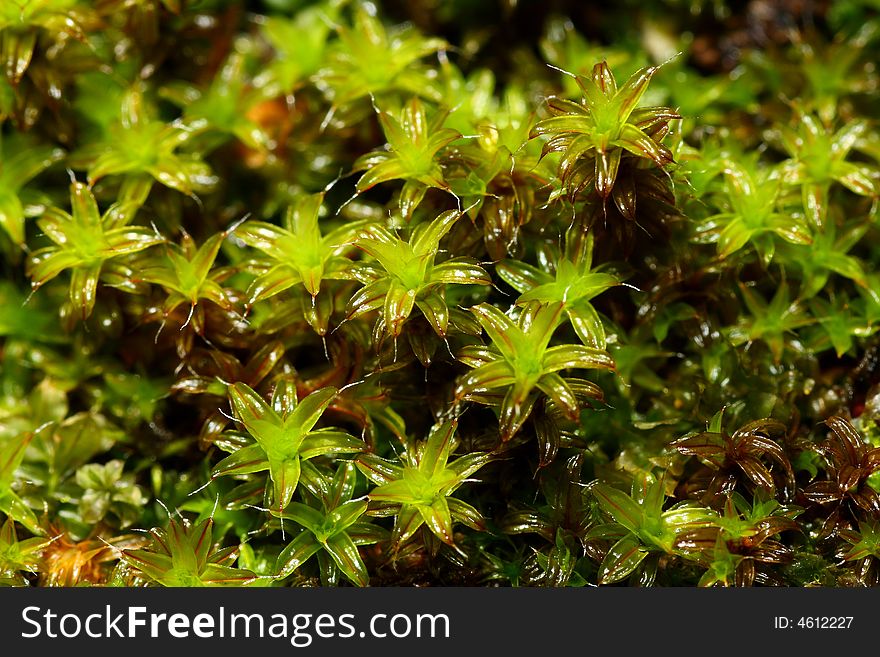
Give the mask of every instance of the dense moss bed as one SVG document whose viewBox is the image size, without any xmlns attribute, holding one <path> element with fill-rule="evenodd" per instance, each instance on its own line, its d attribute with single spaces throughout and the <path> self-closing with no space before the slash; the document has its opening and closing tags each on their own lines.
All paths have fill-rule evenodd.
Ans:
<svg viewBox="0 0 880 657">
<path fill-rule="evenodd" d="M 880 70 L 880 20 L 876 1 L 800 2 L 672 0 L 622 3 L 481 1 L 3 0 L 0 17 L 0 582 L 13 586 L 378 586 L 401 585 L 582 586 L 875 586 L 880 556 L 880 213 Z"/>
</svg>

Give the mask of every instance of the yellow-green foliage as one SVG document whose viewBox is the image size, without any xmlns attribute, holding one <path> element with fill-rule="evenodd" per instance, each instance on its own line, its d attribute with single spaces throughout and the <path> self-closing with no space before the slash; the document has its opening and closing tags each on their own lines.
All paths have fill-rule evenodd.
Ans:
<svg viewBox="0 0 880 657">
<path fill-rule="evenodd" d="M 384 585 L 407 584 L 873 585 L 879 582 L 880 448 L 875 446 L 880 412 L 880 236 L 878 232 L 880 19 L 872 3 L 847 0 L 814 14 L 743 15 L 742 3 L 675 2 L 571 3 L 158 0 L 3 0 L 0 17 L 0 583 L 10 585 Z"/>
</svg>

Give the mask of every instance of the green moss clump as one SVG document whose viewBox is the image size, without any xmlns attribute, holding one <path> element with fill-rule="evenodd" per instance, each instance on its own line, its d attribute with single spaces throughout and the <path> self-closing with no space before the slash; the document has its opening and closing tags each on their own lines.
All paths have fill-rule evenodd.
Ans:
<svg viewBox="0 0 880 657">
<path fill-rule="evenodd" d="M 880 300 L 878 28 L 877 10 L 854 0 L 811 14 L 760 12 L 726 1 L 627 3 L 614 10 L 585 3 L 409 3 L 182 0 L 10 0 L 0 8 L 0 581 L 9 585 L 453 585 L 862 586 L 878 584 L 880 478 Z"/>
</svg>

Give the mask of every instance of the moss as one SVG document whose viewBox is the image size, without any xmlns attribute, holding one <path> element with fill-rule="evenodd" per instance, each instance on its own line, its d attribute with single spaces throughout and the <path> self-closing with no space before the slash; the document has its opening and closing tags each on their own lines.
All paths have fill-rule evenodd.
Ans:
<svg viewBox="0 0 880 657">
<path fill-rule="evenodd" d="M 878 390 L 880 148 L 877 10 L 855 0 L 807 11 L 723 2 L 626 2 L 614 10 L 591 3 L 228 2 L 217 0 L 46 0 L 0 16 L 0 515 L 0 583 L 12 585 L 454 585 L 861 586 L 878 584 L 877 528 L 880 524 Z"/>
</svg>

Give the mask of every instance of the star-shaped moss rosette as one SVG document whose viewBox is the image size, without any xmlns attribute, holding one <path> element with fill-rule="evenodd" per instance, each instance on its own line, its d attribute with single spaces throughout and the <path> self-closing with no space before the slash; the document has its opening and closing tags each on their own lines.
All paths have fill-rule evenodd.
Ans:
<svg viewBox="0 0 880 657">
<path fill-rule="evenodd" d="M 320 225 L 321 208 L 325 193 L 302 196 L 286 211 L 283 227 L 260 221 L 247 221 L 235 229 L 235 236 L 247 245 L 260 251 L 267 256 L 250 265 L 258 274 L 248 290 L 248 306 L 270 298 L 296 285 L 302 285 L 314 301 L 326 280 L 353 280 L 353 263 L 345 254 L 352 250 L 352 243 L 363 222 L 347 223 L 323 234 Z"/>
<path fill-rule="evenodd" d="M 436 264 L 441 241 L 461 216 L 461 212 L 451 210 L 415 228 L 409 241 L 405 241 L 383 226 L 373 225 L 362 230 L 356 239 L 355 245 L 374 259 L 376 263 L 363 263 L 354 274 L 366 285 L 349 300 L 347 319 L 351 320 L 372 311 L 381 309 L 381 333 L 395 338 L 402 334 L 404 325 L 414 308 L 418 308 L 438 335 L 446 336 L 450 312 L 443 292 L 447 285 L 486 285 L 490 283 L 489 275 L 474 259 L 466 257 L 452 258 Z"/>
<path fill-rule="evenodd" d="M 651 66 L 638 70 L 619 88 L 608 64 L 604 61 L 594 66 L 591 76 L 573 76 L 584 97 L 579 103 L 555 96 L 548 100 L 548 108 L 553 116 L 539 121 L 530 133 L 532 137 L 549 137 L 543 148 L 543 154 L 561 153 L 558 176 L 569 198 L 573 200 L 583 191 L 592 188 L 604 202 L 611 197 L 624 215 L 629 214 L 626 190 L 613 195 L 618 170 L 624 157 L 644 158 L 662 170 L 674 162 L 672 152 L 661 142 L 669 129 L 669 122 L 680 117 L 673 109 L 664 107 L 637 107 L 659 67 Z"/>
<path fill-rule="evenodd" d="M 338 40 L 331 49 L 323 67 L 315 75 L 317 84 L 331 100 L 335 108 L 343 108 L 356 102 L 397 94 L 416 95 L 433 100 L 439 100 L 440 95 L 429 69 L 421 63 L 424 58 L 446 47 L 446 42 L 439 38 L 425 38 L 412 28 L 389 31 L 377 16 L 372 4 L 359 2 L 355 7 L 352 25 L 337 25 Z"/>
<path fill-rule="evenodd" d="M 309 504 L 294 502 L 287 506 L 280 517 L 285 520 L 291 520 L 302 527 L 302 531 L 287 546 L 278 557 L 277 564 L 278 577 L 285 577 L 298 569 L 313 556 L 317 555 L 323 585 L 336 585 L 341 575 L 357 586 L 367 586 L 369 582 L 369 573 L 359 552 L 358 547 L 377 543 L 387 538 L 388 531 L 370 521 L 366 516 L 368 502 L 365 498 L 352 499 L 357 483 L 357 469 L 354 462 L 349 461 L 341 464 L 331 479 L 324 477 L 319 480 L 322 494 L 320 499 L 316 498 Z"/>
<path fill-rule="evenodd" d="M 496 265 L 496 271 L 502 279 L 522 294 L 517 300 L 517 305 L 525 305 L 533 301 L 544 303 L 562 303 L 569 321 L 584 345 L 598 349 L 606 349 L 606 332 L 601 319 L 590 301 L 606 290 L 619 284 L 619 279 L 612 274 L 591 268 L 592 260 L 593 240 L 592 232 L 588 237 L 584 254 L 577 258 L 559 257 L 553 266 L 554 272 L 550 274 L 529 264 L 514 260 L 504 260 Z"/>
<path fill-rule="evenodd" d="M 723 258 L 729 257 L 749 244 L 754 247 L 762 261 L 767 264 L 774 258 L 777 237 L 791 244 L 808 245 L 812 242 L 811 232 L 802 214 L 790 212 L 781 207 L 782 178 L 778 172 L 758 163 L 753 157 L 752 160 L 725 161 L 723 194 L 718 199 L 721 211 L 704 219 L 698 227 L 697 239 L 701 242 L 716 244 L 718 255 Z"/>
<path fill-rule="evenodd" d="M 83 147 L 72 156 L 75 163 L 87 169 L 89 183 L 94 184 L 106 176 L 120 176 L 128 187 L 131 198 L 143 202 L 150 190 L 154 181 L 189 196 L 208 190 L 216 183 L 216 178 L 198 153 L 187 153 L 180 150 L 208 126 L 204 123 L 189 125 L 181 121 L 167 123 L 156 118 L 157 109 L 144 97 L 144 91 L 139 85 L 125 91 L 122 96 L 117 120 L 108 126 L 102 138 Z"/>
<path fill-rule="evenodd" d="M 378 515 L 394 515 L 395 521 L 391 538 L 393 543 L 398 546 L 407 541 L 424 525 L 445 544 L 454 545 L 453 526 L 458 521 L 474 529 L 485 530 L 484 520 L 479 511 L 469 504 L 451 495 L 475 473 L 495 457 L 490 452 L 471 452 L 449 462 L 457 443 L 455 436 L 457 422 L 449 421 L 434 427 L 426 440 L 410 445 L 401 456 L 402 466 L 372 454 L 361 454 L 356 461 L 358 468 L 377 486 L 368 495 L 370 501 L 379 504 L 372 512 Z"/>
<path fill-rule="evenodd" d="M 540 393 L 545 395 L 569 416 L 576 417 L 582 405 L 573 388 L 559 372 L 568 369 L 614 369 L 614 362 L 606 351 L 580 345 L 548 346 L 562 318 L 564 304 L 560 302 L 545 304 L 531 300 L 515 320 L 489 304 L 481 304 L 470 309 L 491 340 L 491 346 L 466 347 L 459 353 L 459 359 L 474 370 L 459 378 L 455 396 L 462 401 L 472 400 L 486 403 L 485 395 L 503 393 L 499 408 L 499 428 L 502 440 L 508 440 L 518 432 L 530 414 Z M 602 399 L 602 390 L 590 383 L 593 398 Z"/>
<path fill-rule="evenodd" d="M 356 193 L 363 193 L 381 183 L 394 180 L 405 181 L 398 200 L 401 216 L 408 221 L 423 199 L 429 187 L 450 191 L 441 163 L 441 151 L 462 136 L 455 130 L 442 127 L 445 116 L 441 113 L 429 121 L 425 105 L 416 97 L 412 97 L 403 107 L 397 116 L 387 111 L 378 111 L 378 117 L 387 141 L 387 150 L 375 151 L 360 158 L 355 162 L 354 171 L 365 171 L 356 184 Z"/>
<path fill-rule="evenodd" d="M 599 569 L 598 579 L 600 584 L 611 584 L 635 574 L 645 584 L 650 585 L 655 567 L 652 562 L 664 555 L 675 555 L 679 549 L 676 540 L 682 533 L 711 525 L 715 517 L 713 512 L 692 501 L 682 501 L 665 508 L 665 481 L 648 473 L 634 479 L 629 495 L 609 485 L 598 483 L 592 489 L 593 494 L 603 512 L 612 522 L 596 525 L 586 534 L 585 541 L 604 540 L 614 542 L 606 551 Z"/>
<path fill-rule="evenodd" d="M 741 475 L 748 480 L 750 486 L 775 494 L 777 490 L 791 491 L 794 480 L 794 472 L 783 448 L 772 436 L 782 436 L 786 429 L 781 423 L 766 419 L 748 423 L 729 434 L 722 426 L 723 411 L 719 411 L 709 423 L 706 431 L 682 437 L 672 442 L 671 447 L 686 455 L 698 457 L 712 473 L 704 494 L 704 499 L 732 492 L 734 484 Z"/>
<path fill-rule="evenodd" d="M 229 395 L 236 418 L 248 433 L 250 439 L 213 467 L 211 477 L 238 476 L 268 471 L 271 484 L 270 508 L 279 514 L 289 505 L 308 460 L 321 456 L 358 453 L 366 447 L 363 442 L 340 430 L 333 428 L 314 428 L 339 390 L 331 387 L 318 389 L 302 399 L 298 399 L 295 383 L 288 377 L 277 382 L 270 403 L 241 381 L 230 386 Z"/>
<path fill-rule="evenodd" d="M 38 225 L 54 244 L 34 251 L 27 266 L 33 289 L 38 289 L 67 269 L 72 270 L 68 296 L 76 314 L 84 320 L 91 314 L 94 307 L 99 279 L 106 264 L 115 259 L 147 249 L 165 241 L 154 229 L 129 225 L 138 209 L 136 204 L 129 202 L 114 205 L 101 215 L 96 199 L 90 189 L 84 183 L 72 183 L 70 193 L 72 213 L 53 207 L 38 221 Z"/>
<path fill-rule="evenodd" d="M 851 121 L 833 132 L 813 115 L 802 112 L 795 116 L 797 126 L 783 125 L 777 129 L 778 139 L 789 158 L 781 164 L 782 178 L 785 184 L 796 186 L 800 188 L 804 210 L 813 227 L 820 228 L 826 225 L 829 195 L 833 184 L 840 185 L 857 195 L 876 198 L 879 188 L 876 182 L 877 170 L 872 165 L 848 159 L 868 128 L 865 121 Z"/>
<path fill-rule="evenodd" d="M 178 519 L 171 517 L 166 529 L 152 529 L 151 534 L 152 544 L 146 548 L 120 551 L 120 559 L 151 584 L 166 587 L 244 586 L 260 582 L 257 575 L 247 570 L 234 568 L 230 565 L 238 558 L 237 549 L 233 547 L 216 550 L 213 540 L 213 519 L 207 518 L 194 524 L 182 518 Z"/>
<path fill-rule="evenodd" d="M 166 242 L 164 252 L 141 260 L 131 271 L 129 282 L 133 284 L 150 283 L 160 286 L 167 295 L 161 307 L 161 314 L 164 322 L 182 305 L 186 310 L 186 318 L 182 324 L 182 328 L 192 325 L 197 334 L 203 334 L 205 330 L 205 302 L 210 302 L 227 311 L 234 312 L 236 307 L 221 284 L 231 271 L 213 267 L 222 244 L 232 231 L 232 229 L 211 236 L 199 247 L 189 234 L 184 233 L 180 245 Z"/>
</svg>

